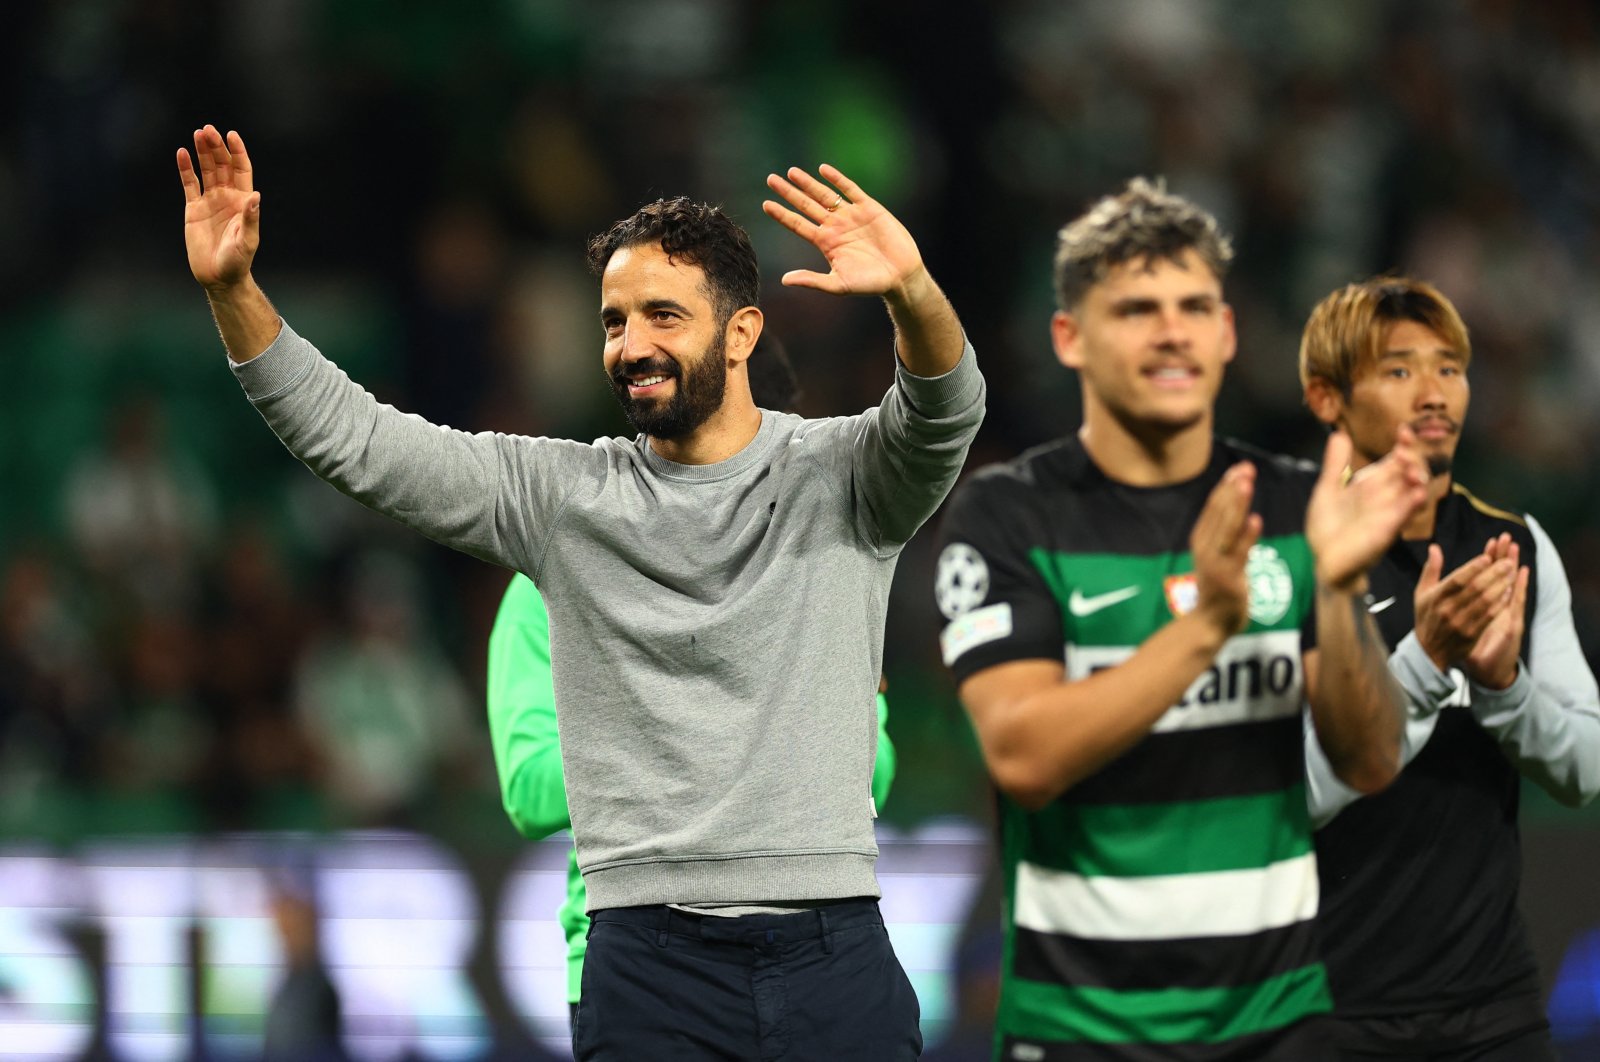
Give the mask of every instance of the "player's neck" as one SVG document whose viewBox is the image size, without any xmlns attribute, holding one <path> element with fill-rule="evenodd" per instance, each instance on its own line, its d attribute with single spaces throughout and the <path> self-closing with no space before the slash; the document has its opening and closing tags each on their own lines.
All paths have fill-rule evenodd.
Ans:
<svg viewBox="0 0 1600 1062">
<path fill-rule="evenodd" d="M 1427 541 L 1433 538 L 1436 526 L 1438 506 L 1451 489 L 1453 480 L 1450 472 L 1444 472 L 1430 478 L 1427 487 L 1427 500 L 1402 528 L 1400 536 L 1403 540 Z"/>
<path fill-rule="evenodd" d="M 659 456 L 677 463 L 691 465 L 713 464 L 730 458 L 744 449 L 756 437 L 762 422 L 762 415 L 746 390 L 742 395 L 730 388 L 723 405 L 703 423 L 688 435 L 673 439 L 649 438 L 649 446 Z"/>
<path fill-rule="evenodd" d="M 1164 486 L 1194 479 L 1203 473 L 1211 460 L 1213 438 L 1211 417 L 1207 416 L 1192 424 L 1176 429 L 1166 426 L 1128 425 L 1105 412 L 1086 410 L 1085 421 L 1078 434 L 1091 459 L 1108 478 L 1131 486 L 1146 487 Z"/>
</svg>

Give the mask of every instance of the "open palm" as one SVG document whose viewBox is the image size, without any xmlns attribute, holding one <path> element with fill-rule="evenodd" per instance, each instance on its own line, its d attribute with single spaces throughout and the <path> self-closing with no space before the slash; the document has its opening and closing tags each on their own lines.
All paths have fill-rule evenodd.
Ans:
<svg viewBox="0 0 1600 1062">
<path fill-rule="evenodd" d="M 790 210 L 771 200 L 763 204 L 764 212 L 815 246 L 828 261 L 829 273 L 795 269 L 781 278 L 786 285 L 811 288 L 839 295 L 891 295 L 924 269 L 922 257 L 908 230 L 890 212 L 836 168 L 825 165 L 819 170 L 829 184 L 794 166 L 787 171 L 787 178 L 770 175 L 766 184 L 789 204 Z"/>
<path fill-rule="evenodd" d="M 1402 428 L 1396 446 L 1381 460 L 1362 469 L 1346 483 L 1342 481 L 1353 449 L 1349 437 L 1340 431 L 1331 435 L 1323 459 L 1322 469 L 1308 508 L 1305 527 L 1307 540 L 1315 556 L 1319 581 L 1331 588 L 1341 588 L 1362 577 L 1390 546 L 1404 525 L 1426 499 L 1426 471 L 1408 429 Z"/>
<path fill-rule="evenodd" d="M 177 151 L 177 164 L 185 196 L 185 239 L 189 265 L 196 280 L 209 289 L 230 287 L 247 277 L 259 243 L 259 194 L 253 190 L 253 172 L 240 134 L 231 131 L 225 139 L 212 125 L 195 131 L 194 137 L 198 174 L 186 148 Z"/>
</svg>

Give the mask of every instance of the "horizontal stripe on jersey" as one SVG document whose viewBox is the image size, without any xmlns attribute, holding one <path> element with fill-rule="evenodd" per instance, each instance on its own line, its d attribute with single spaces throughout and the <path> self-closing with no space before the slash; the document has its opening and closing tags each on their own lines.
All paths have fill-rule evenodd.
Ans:
<svg viewBox="0 0 1600 1062">
<path fill-rule="evenodd" d="M 1314 1018 L 1279 1029 L 1212 1043 L 1098 1043 L 1090 1041 L 1042 1041 L 1036 1038 L 1002 1034 L 997 1036 L 996 1058 L 1002 1062 L 1339 1062 L 1327 1041 L 1327 1033 L 1320 1023 L 1326 1019 Z"/>
<path fill-rule="evenodd" d="M 1028 817 L 1022 852 L 1029 865 L 1087 876 L 1141 877 L 1168 876 L 1268 867 L 1302 856 L 1311 850 L 1304 785 L 1298 784 L 1284 790 L 1203 801 L 1114 805 L 1080 805 L 1059 800 Z"/>
<path fill-rule="evenodd" d="M 1317 910 L 1318 882 L 1315 858 L 1310 852 L 1260 868 L 1129 878 L 1088 877 L 1020 862 L 1016 868 L 1012 910 L 1014 925 L 1032 930 L 1107 940 L 1136 940 L 1250 934 L 1313 918 Z"/>
<path fill-rule="evenodd" d="M 1303 720 L 1299 716 L 1268 722 L 1151 735 L 1111 764 L 1074 786 L 1068 795 L 1070 803 L 1078 805 L 1156 803 L 1247 795 L 1303 786 L 1305 780 Z"/>
<path fill-rule="evenodd" d="M 1330 1007 L 1313 921 L 1319 901 L 1304 801 L 1304 651 L 1314 644 L 1315 567 L 1302 531 L 1314 470 L 1218 439 L 1203 474 L 1182 483 L 1141 488 L 1111 481 L 1097 468 L 1078 439 L 1070 437 L 976 474 L 953 496 L 941 536 L 946 548 L 981 558 L 981 580 L 960 583 L 973 594 L 972 611 L 952 617 L 957 680 L 1019 660 L 1057 659 L 1074 682 L 1125 662 L 1147 639 L 1198 604 L 1198 584 L 1188 543 L 1191 529 L 1229 466 L 1246 459 L 1258 468 L 1251 509 L 1263 520 L 1262 537 L 1246 560 L 1250 622 L 1132 746 L 1035 813 L 999 795 L 1006 940 L 996 1048 L 1007 1062 L 1320 1062 L 1306 1032 Z M 958 623 L 984 607 L 984 622 Z"/>
<path fill-rule="evenodd" d="M 1025 1026 L 1031 1039 L 1112 1043 L 1216 1043 L 1247 1035 L 1280 1029 L 1303 1018 L 1309 1012 L 1325 1011 L 1330 1004 L 1325 974 L 1320 965 L 1313 965 L 1254 984 L 1221 988 L 1169 988 L 1146 991 L 1058 985 L 1015 979 L 1008 984 L 1009 994 L 1002 1002 L 999 1025 L 1007 1031 Z"/>
<path fill-rule="evenodd" d="M 1317 962 L 1319 947 L 1314 921 L 1305 921 L 1244 936 L 1200 937 L 1153 941 L 1104 941 L 1017 929 L 1011 970 L 1016 978 L 1078 986 L 1098 985 L 1124 989 L 1215 988 L 1217 968 L 1230 969 L 1241 983 L 1258 983 Z"/>
<path fill-rule="evenodd" d="M 1060 606 L 1064 642 L 1080 647 L 1138 645 L 1175 617 L 1174 604 L 1163 588 L 1171 580 L 1193 575 L 1193 558 L 1188 552 L 1129 555 L 1104 552 L 1072 553 L 1037 546 L 1027 554 Z M 1251 619 L 1245 633 L 1299 629 L 1314 597 L 1314 579 L 1293 577 L 1294 572 L 1310 573 L 1315 566 L 1303 534 L 1263 538 L 1252 550 L 1247 572 L 1251 582 Z"/>
</svg>

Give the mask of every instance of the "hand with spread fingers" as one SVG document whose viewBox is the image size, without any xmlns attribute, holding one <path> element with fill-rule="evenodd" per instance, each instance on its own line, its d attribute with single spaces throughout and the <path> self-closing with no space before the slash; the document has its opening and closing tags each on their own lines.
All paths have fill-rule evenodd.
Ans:
<svg viewBox="0 0 1600 1062">
<path fill-rule="evenodd" d="M 820 250 L 830 267 L 826 273 L 803 269 L 788 271 L 781 279 L 786 286 L 811 288 L 834 295 L 883 296 L 896 329 L 896 349 L 901 362 L 912 374 L 929 378 L 945 374 L 959 362 L 967 343 L 954 309 L 929 273 L 913 238 L 901 222 L 838 169 L 825 163 L 819 171 L 826 182 L 794 166 L 783 176 L 769 174 L 766 183 L 788 206 L 769 200 L 763 202 L 763 212 Z"/>
<path fill-rule="evenodd" d="M 786 177 L 771 173 L 765 183 L 788 204 L 788 208 L 771 200 L 763 201 L 763 212 L 816 247 L 828 261 L 829 273 L 795 269 L 782 277 L 784 285 L 811 288 L 836 295 L 901 296 L 927 272 L 911 233 L 890 213 L 835 167 L 823 164 L 819 171 L 827 183 L 797 167 L 790 167 Z"/>
<path fill-rule="evenodd" d="M 1328 589 L 1345 593 L 1365 592 L 1366 574 L 1394 541 L 1406 523 L 1425 503 L 1428 472 L 1410 428 L 1401 427 L 1394 447 L 1380 460 L 1364 467 L 1345 483 L 1352 447 L 1350 436 L 1338 431 L 1330 436 L 1306 516 L 1306 537 L 1315 557 L 1318 581 Z"/>
<path fill-rule="evenodd" d="M 259 244 L 260 194 L 253 189 L 253 169 L 243 141 L 238 132 L 230 131 L 225 138 L 210 124 L 194 131 L 194 147 L 199 173 L 186 148 L 177 150 L 177 165 L 185 197 L 185 239 L 191 273 L 208 291 L 229 289 L 246 279 Z"/>
<path fill-rule="evenodd" d="M 1444 577 L 1442 548 L 1432 543 L 1414 594 L 1415 631 L 1420 645 L 1437 667 L 1444 671 L 1472 655 L 1491 624 L 1502 617 L 1515 587 L 1519 549 L 1507 533 L 1489 541 L 1484 551 Z M 1494 658 L 1493 646 L 1486 659 Z"/>
</svg>

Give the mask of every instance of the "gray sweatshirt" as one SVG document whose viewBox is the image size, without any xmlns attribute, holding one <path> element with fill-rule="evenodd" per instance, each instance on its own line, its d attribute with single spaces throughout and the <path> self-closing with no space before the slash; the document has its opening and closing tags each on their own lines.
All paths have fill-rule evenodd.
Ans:
<svg viewBox="0 0 1600 1062">
<path fill-rule="evenodd" d="M 878 895 L 870 789 L 887 596 L 899 551 L 950 490 L 983 416 L 985 387 L 969 344 L 956 368 L 938 378 L 918 378 L 897 366 L 896 380 L 879 406 L 856 416 L 813 420 L 765 411 L 755 439 L 727 461 L 691 467 L 662 459 L 640 438 L 578 442 L 451 430 L 380 404 L 287 326 L 263 355 L 233 368 L 253 404 L 292 453 L 339 490 L 444 544 L 529 575 L 548 602 L 558 725 L 574 838 L 592 909 L 659 903 L 753 904 Z"/>
</svg>

